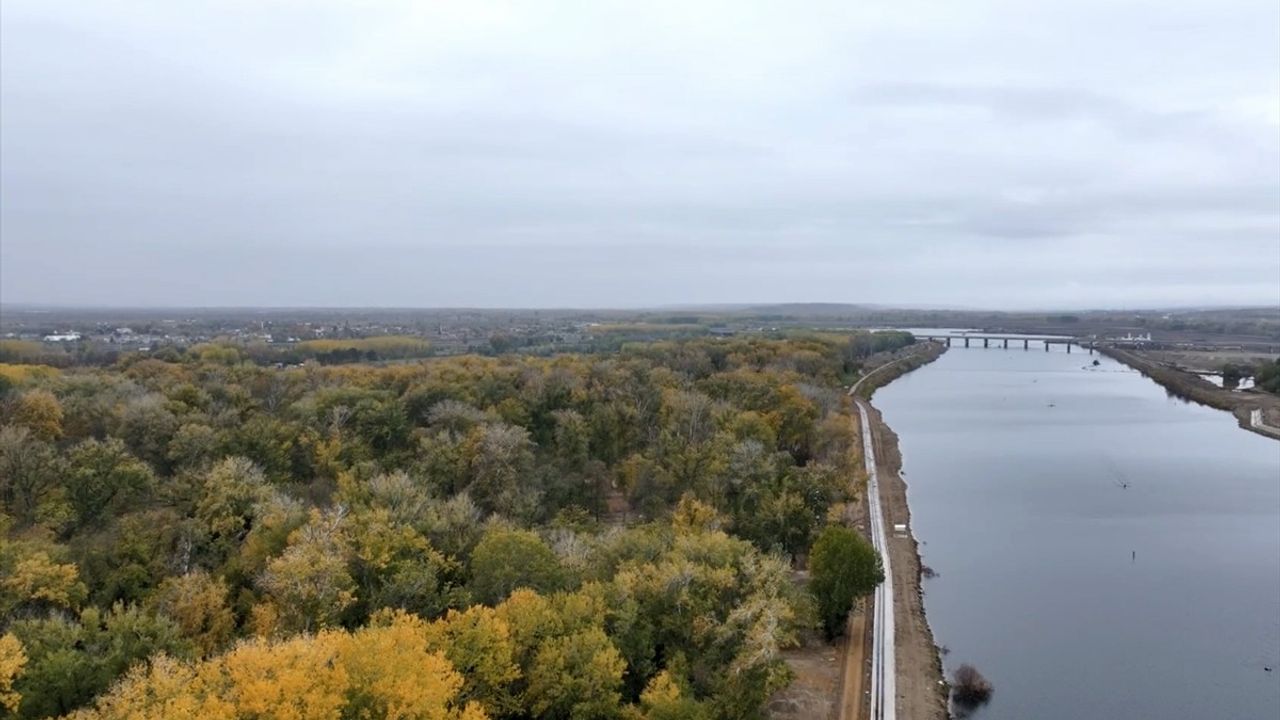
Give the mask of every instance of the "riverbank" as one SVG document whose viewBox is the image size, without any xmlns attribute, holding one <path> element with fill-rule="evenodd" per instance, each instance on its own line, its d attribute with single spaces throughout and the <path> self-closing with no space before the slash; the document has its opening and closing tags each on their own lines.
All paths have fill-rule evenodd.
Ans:
<svg viewBox="0 0 1280 720">
<path fill-rule="evenodd" d="M 921 562 L 915 537 L 909 532 L 903 535 L 892 534 L 887 544 L 894 591 L 893 598 L 896 694 L 897 717 L 913 720 L 945 720 L 948 716 L 941 660 L 924 609 L 921 581 Z M 878 475 L 884 521 L 889 528 L 901 524 L 911 528 L 906 486 L 901 476 L 901 456 L 896 435 L 884 422 L 879 410 L 868 402 L 867 410 Z M 937 359 L 947 350 L 941 343 L 924 343 L 900 351 L 885 364 L 878 366 L 851 389 L 851 393 L 869 399 L 877 389 L 908 373 Z"/>
<path fill-rule="evenodd" d="M 944 720 L 948 717 L 946 688 L 940 654 L 928 622 L 923 600 L 922 567 L 918 544 L 911 531 L 903 535 L 895 534 L 888 540 L 895 590 L 897 702 L 898 717 L 925 720 Z M 901 524 L 911 528 L 906 482 L 900 477 L 902 464 L 897 435 L 884 423 L 879 409 L 868 407 L 879 468 L 881 491 L 886 523 L 891 526 Z"/>
<path fill-rule="evenodd" d="M 1146 357 L 1142 352 L 1106 346 L 1098 346 L 1101 353 L 1138 371 L 1159 384 L 1176 396 L 1214 408 L 1231 412 L 1236 418 L 1241 427 L 1264 436 L 1280 440 L 1280 398 L 1261 391 L 1237 391 L 1219 387 L 1197 375 Z"/>
<path fill-rule="evenodd" d="M 893 351 L 880 353 L 870 356 L 863 365 L 870 370 L 863 374 L 850 390 L 850 394 L 867 400 L 877 390 L 901 376 L 935 360 L 948 348 L 940 342 L 919 342 L 915 344 Z"/>
<path fill-rule="evenodd" d="M 861 720 L 867 714 L 868 660 L 871 654 L 871 629 L 868 598 L 857 603 L 850 615 L 845 637 L 826 644 L 815 635 L 806 636 L 801 647 L 783 653 L 794 675 L 792 683 L 772 698 L 765 714 L 772 720 Z M 940 690 L 941 668 L 920 600 L 920 562 L 913 539 L 908 549 L 896 538 L 890 547 L 895 587 L 904 588 L 895 598 L 895 616 L 898 620 L 896 643 L 913 649 L 899 652 L 895 662 L 899 688 L 898 717 L 925 720 L 946 720 L 945 690 Z M 849 391 L 862 397 L 937 358 L 947 349 L 939 343 L 921 343 L 869 357 L 864 366 L 871 369 Z M 905 507 L 905 487 L 901 485 L 896 437 L 884 425 L 877 410 L 869 408 L 879 474 L 892 488 L 881 492 L 886 518 L 902 517 Z M 858 501 L 848 506 L 847 523 L 866 531 L 868 511 L 864 476 L 853 478 Z M 852 413 L 855 434 L 861 435 L 857 412 Z M 807 580 L 807 573 L 801 573 L 801 582 Z"/>
</svg>

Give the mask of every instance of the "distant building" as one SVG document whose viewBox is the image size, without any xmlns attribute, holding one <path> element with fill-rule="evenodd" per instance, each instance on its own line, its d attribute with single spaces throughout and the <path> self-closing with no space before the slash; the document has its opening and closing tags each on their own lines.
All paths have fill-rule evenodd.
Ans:
<svg viewBox="0 0 1280 720">
<path fill-rule="evenodd" d="M 74 332 L 69 332 L 65 333 L 53 334 L 44 336 L 43 340 L 47 342 L 64 342 L 77 341 L 81 339 L 81 334 Z"/>
</svg>

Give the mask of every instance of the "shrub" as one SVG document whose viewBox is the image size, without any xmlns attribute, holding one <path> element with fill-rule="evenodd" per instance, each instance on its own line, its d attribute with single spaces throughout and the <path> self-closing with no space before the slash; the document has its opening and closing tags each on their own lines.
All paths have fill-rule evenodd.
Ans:
<svg viewBox="0 0 1280 720">
<path fill-rule="evenodd" d="M 976 668 L 968 664 L 961 664 L 953 673 L 951 692 L 953 702 L 964 708 L 971 708 L 984 703 L 989 700 L 993 692 L 993 686 Z"/>
</svg>

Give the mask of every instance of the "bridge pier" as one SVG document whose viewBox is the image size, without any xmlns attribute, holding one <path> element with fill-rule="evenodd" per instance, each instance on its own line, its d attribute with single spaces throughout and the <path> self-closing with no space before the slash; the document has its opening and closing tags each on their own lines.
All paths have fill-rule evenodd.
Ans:
<svg viewBox="0 0 1280 720">
<path fill-rule="evenodd" d="M 1044 340 L 1044 348 L 1045 352 L 1049 352 L 1050 348 L 1050 344 L 1048 340 Z"/>
</svg>

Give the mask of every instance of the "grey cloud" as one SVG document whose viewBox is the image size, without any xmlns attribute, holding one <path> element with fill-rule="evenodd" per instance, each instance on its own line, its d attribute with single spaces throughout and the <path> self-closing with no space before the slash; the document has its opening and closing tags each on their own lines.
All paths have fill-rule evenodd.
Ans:
<svg viewBox="0 0 1280 720">
<path fill-rule="evenodd" d="M 1078 118 L 1087 118 L 1131 132 L 1199 123 L 1204 115 L 1194 112 L 1161 113 L 1141 110 L 1115 98 L 1091 91 L 1068 88 L 1039 88 L 996 86 L 969 86 L 911 83 L 873 85 L 854 93 L 855 100 L 868 104 L 948 108 L 964 107 L 981 109 L 991 113 L 1024 120 L 1047 121 L 1066 121 Z"/>
<path fill-rule="evenodd" d="M 1021 5 L 1016 33 L 1003 0 L 970 0 L 954 6 L 911 0 L 878 8 L 819 2 L 802 14 L 786 4 L 658 3 L 639 11 L 624 5 L 359 3 L 325 0 L 305 5 L 133 0 L 69 5 L 13 0 L 0 9 L 0 301 L 110 304 L 627 305 L 704 301 L 811 300 L 1017 306 L 1280 301 L 1280 74 L 1277 7 L 1263 0 L 1192 0 L 1167 9 L 1168 28 L 1152 34 L 1142 13 L 1099 0 Z M 1020 268 L 1039 281 L 990 287 L 955 280 L 958 271 Z"/>
</svg>

